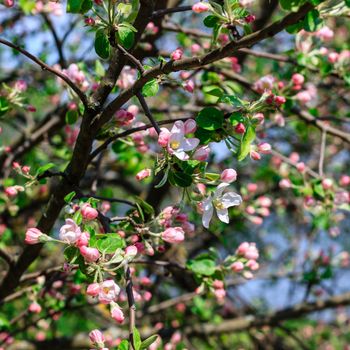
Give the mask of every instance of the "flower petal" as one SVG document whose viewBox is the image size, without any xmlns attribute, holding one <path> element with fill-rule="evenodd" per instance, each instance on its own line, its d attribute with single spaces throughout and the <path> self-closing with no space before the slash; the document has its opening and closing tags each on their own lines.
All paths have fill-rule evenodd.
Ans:
<svg viewBox="0 0 350 350">
<path fill-rule="evenodd" d="M 228 208 L 232 206 L 237 206 L 241 204 L 242 203 L 242 199 L 241 196 L 233 192 L 228 192 L 224 194 L 221 199 L 221 203 L 226 207 L 224 208 Z"/>
<path fill-rule="evenodd" d="M 214 196 L 214 198 L 217 198 L 222 196 L 222 193 L 226 187 L 230 185 L 229 183 L 223 183 L 225 182 L 221 183 L 220 183 L 215 191 Z"/>
<path fill-rule="evenodd" d="M 217 215 L 220 221 L 221 221 L 228 224 L 229 222 L 228 210 L 226 209 L 218 209 L 216 210 L 217 214 Z"/>
<path fill-rule="evenodd" d="M 202 221 L 203 225 L 205 228 L 209 228 L 209 225 L 213 215 L 213 211 L 214 209 L 212 204 L 211 201 L 207 202 L 208 201 L 204 201 L 203 204 L 204 213 L 203 211 Z M 206 202 L 208 203 L 205 203 Z"/>
<path fill-rule="evenodd" d="M 173 126 L 171 130 L 171 134 L 179 134 L 183 136 L 180 138 L 183 138 L 185 133 L 184 123 L 181 121 L 176 121 Z"/>
<path fill-rule="evenodd" d="M 190 151 L 196 148 L 198 145 L 200 141 L 199 139 L 195 138 L 185 138 L 181 141 L 181 144 L 180 148 L 181 148 L 185 151 Z"/>
<path fill-rule="evenodd" d="M 173 152 L 173 153 L 177 158 L 181 160 L 185 160 L 189 159 L 189 156 L 182 150 L 177 150 Z"/>
</svg>

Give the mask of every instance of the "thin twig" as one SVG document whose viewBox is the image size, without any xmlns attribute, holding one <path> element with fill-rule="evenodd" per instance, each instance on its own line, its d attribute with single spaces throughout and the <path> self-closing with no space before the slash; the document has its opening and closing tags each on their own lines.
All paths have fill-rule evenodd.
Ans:
<svg viewBox="0 0 350 350">
<path fill-rule="evenodd" d="M 327 133 L 326 130 L 322 130 L 322 134 L 321 145 L 320 151 L 319 168 L 319 173 L 320 177 L 323 177 L 324 160 L 325 156 L 326 140 Z"/>
<path fill-rule="evenodd" d="M 147 117 L 158 134 L 159 135 L 161 131 L 159 126 L 158 124 L 153 117 L 147 104 L 145 99 L 141 93 L 139 91 L 136 95 Z"/>
<path fill-rule="evenodd" d="M 150 20 L 153 20 L 157 18 L 162 17 L 168 14 L 177 13 L 181 12 L 192 11 L 192 6 L 177 6 L 179 7 L 170 8 L 159 10 L 154 12 L 150 18 Z"/>
<path fill-rule="evenodd" d="M 86 96 L 75 83 L 71 80 L 64 74 L 48 65 L 27 51 L 16 45 L 4 39 L 0 39 L 0 44 L 2 44 L 12 48 L 18 51 L 40 66 L 42 69 L 50 72 L 57 76 L 67 83 L 78 96 L 86 108 L 88 108 L 88 100 Z"/>
<path fill-rule="evenodd" d="M 141 76 L 145 71 L 145 70 L 141 62 L 124 48 L 124 47 L 119 44 L 117 44 L 118 49 L 136 66 L 141 73 Z"/>
</svg>

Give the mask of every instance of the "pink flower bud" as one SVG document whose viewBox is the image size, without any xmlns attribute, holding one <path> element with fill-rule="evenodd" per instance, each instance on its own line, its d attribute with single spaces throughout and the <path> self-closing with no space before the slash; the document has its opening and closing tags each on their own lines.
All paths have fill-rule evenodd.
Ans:
<svg viewBox="0 0 350 350">
<path fill-rule="evenodd" d="M 151 169 L 144 169 L 142 170 L 136 174 L 136 180 L 140 181 L 150 176 L 151 176 Z"/>
<path fill-rule="evenodd" d="M 201 51 L 201 46 L 198 44 L 192 44 L 191 48 L 191 52 L 193 55 L 196 54 Z"/>
<path fill-rule="evenodd" d="M 171 134 L 169 130 L 165 128 L 161 128 L 161 131 L 158 138 L 158 143 L 161 147 L 165 148 L 168 145 Z"/>
<path fill-rule="evenodd" d="M 201 146 L 195 151 L 192 157 L 195 160 L 202 161 L 206 161 L 210 153 L 210 150 L 209 146 Z"/>
<path fill-rule="evenodd" d="M 100 256 L 100 255 L 99 251 L 95 248 L 93 248 L 85 246 L 81 246 L 79 249 L 81 254 L 87 262 L 94 262 L 98 260 Z"/>
<path fill-rule="evenodd" d="M 332 179 L 327 178 L 322 180 L 322 185 L 325 190 L 331 189 L 333 185 L 333 183 Z"/>
<path fill-rule="evenodd" d="M 306 167 L 304 162 L 298 162 L 296 165 L 297 170 L 302 173 L 303 172 L 304 172 Z"/>
<path fill-rule="evenodd" d="M 239 134 L 244 134 L 246 130 L 246 128 L 244 124 L 242 123 L 238 123 L 235 128 L 235 132 Z"/>
<path fill-rule="evenodd" d="M 138 249 L 135 245 L 131 245 L 131 246 L 126 247 L 125 252 L 125 258 L 129 259 L 130 260 L 134 258 L 137 254 L 138 253 Z"/>
<path fill-rule="evenodd" d="M 222 289 L 224 288 L 224 284 L 223 281 L 219 280 L 214 280 L 213 283 L 213 287 L 216 289 Z"/>
<path fill-rule="evenodd" d="M 280 180 L 279 184 L 280 188 L 284 189 L 288 189 L 292 187 L 292 184 L 290 180 L 288 179 L 284 179 Z"/>
<path fill-rule="evenodd" d="M 254 183 L 248 183 L 247 186 L 247 191 L 250 193 L 255 193 L 257 191 L 258 187 L 258 185 Z"/>
<path fill-rule="evenodd" d="M 116 321 L 121 324 L 122 324 L 125 318 L 122 310 L 117 303 L 112 302 L 111 305 L 111 317 Z"/>
<path fill-rule="evenodd" d="M 87 232 L 82 232 L 80 236 L 75 243 L 77 247 L 86 246 L 88 245 L 90 237 L 90 234 Z"/>
<path fill-rule="evenodd" d="M 42 309 L 42 307 L 36 302 L 34 302 L 30 304 L 28 308 L 28 311 L 32 313 L 40 313 Z"/>
<path fill-rule="evenodd" d="M 100 290 L 100 285 L 97 283 L 91 283 L 93 284 L 89 284 L 86 291 L 87 295 L 95 297 L 99 294 Z"/>
<path fill-rule="evenodd" d="M 96 219 L 98 216 L 98 212 L 96 209 L 92 208 L 90 204 L 89 203 L 85 203 L 82 205 L 81 212 L 81 213 L 84 219 L 90 221 Z"/>
<path fill-rule="evenodd" d="M 341 186 L 349 186 L 350 184 L 350 176 L 346 175 L 342 175 L 339 182 Z"/>
<path fill-rule="evenodd" d="M 256 151 L 252 149 L 250 151 L 250 158 L 253 160 L 259 160 L 261 159 L 261 155 Z"/>
<path fill-rule="evenodd" d="M 95 24 L 95 20 L 91 17 L 86 17 L 84 21 L 86 25 L 90 26 L 94 26 Z"/>
<path fill-rule="evenodd" d="M 176 61 L 181 59 L 183 55 L 183 50 L 180 48 L 178 48 L 172 52 L 170 56 L 173 61 Z"/>
<path fill-rule="evenodd" d="M 265 142 L 258 144 L 258 151 L 261 153 L 265 154 L 269 154 L 271 151 L 271 145 L 269 143 Z"/>
<path fill-rule="evenodd" d="M 285 103 L 286 101 L 285 97 L 281 96 L 275 96 L 274 101 L 278 106 L 279 106 Z"/>
<path fill-rule="evenodd" d="M 305 80 L 304 76 L 298 73 L 296 73 L 292 75 L 292 83 L 295 85 L 301 85 L 303 84 Z"/>
<path fill-rule="evenodd" d="M 237 273 L 243 271 L 244 267 L 244 264 L 242 262 L 238 261 L 234 262 L 231 266 L 232 271 Z"/>
<path fill-rule="evenodd" d="M 178 243 L 182 242 L 185 238 L 185 234 L 184 230 L 180 227 L 170 227 L 161 233 L 161 237 L 165 242 L 172 243 Z"/>
<path fill-rule="evenodd" d="M 21 169 L 24 174 L 28 174 L 30 171 L 30 167 L 28 166 L 23 166 L 22 169 Z"/>
<path fill-rule="evenodd" d="M 135 117 L 135 115 L 128 111 L 123 109 L 116 111 L 116 122 L 121 126 L 125 126 L 129 125 L 134 121 Z"/>
<path fill-rule="evenodd" d="M 331 63 L 333 63 L 333 64 L 337 62 L 339 58 L 339 54 L 335 52 L 330 52 L 332 53 L 329 53 L 328 57 L 328 61 Z"/>
<path fill-rule="evenodd" d="M 193 80 L 187 80 L 183 85 L 184 89 L 190 93 L 194 93 L 193 92 L 195 88 L 195 85 Z"/>
<path fill-rule="evenodd" d="M 264 121 L 265 118 L 263 113 L 257 113 L 253 115 L 252 119 L 253 121 L 257 121 L 258 124 L 261 125 L 265 122 Z"/>
<path fill-rule="evenodd" d="M 28 228 L 25 235 L 25 243 L 28 244 L 35 244 L 40 243 L 40 240 L 44 235 L 39 229 L 35 228 Z"/>
<path fill-rule="evenodd" d="M 5 194 L 9 197 L 11 198 L 16 196 L 18 193 L 18 191 L 16 187 L 14 186 L 9 186 L 11 187 L 7 187 L 5 190 Z"/>
<path fill-rule="evenodd" d="M 89 334 L 90 341 L 96 346 L 100 348 L 103 348 L 104 346 L 105 338 L 101 331 L 100 331 L 96 329 L 94 330 L 92 330 Z"/>
<path fill-rule="evenodd" d="M 27 106 L 27 111 L 30 112 L 36 112 L 36 108 L 34 106 L 30 105 Z"/>
<path fill-rule="evenodd" d="M 197 127 L 196 121 L 192 119 L 189 119 L 185 121 L 184 126 L 184 130 L 185 134 L 195 133 L 194 132 L 196 131 Z"/>
<path fill-rule="evenodd" d="M 225 169 L 221 174 L 221 178 L 220 176 L 221 181 L 228 183 L 230 183 L 236 181 L 237 177 L 237 173 L 236 170 L 229 168 L 231 169 Z"/>
<path fill-rule="evenodd" d="M 259 263 L 258 263 L 254 260 L 249 260 L 246 265 L 250 270 L 254 271 L 259 269 Z"/>
<path fill-rule="evenodd" d="M 244 18 L 244 19 L 246 23 L 251 23 L 255 21 L 256 17 L 253 15 L 249 15 Z"/>
<path fill-rule="evenodd" d="M 14 0 L 4 0 L 4 5 L 9 8 L 10 8 L 14 6 Z"/>
<path fill-rule="evenodd" d="M 206 12 L 209 10 L 209 5 L 205 3 L 201 2 L 197 2 L 199 3 L 194 4 L 192 7 L 193 12 L 197 13 L 201 13 Z"/>
</svg>

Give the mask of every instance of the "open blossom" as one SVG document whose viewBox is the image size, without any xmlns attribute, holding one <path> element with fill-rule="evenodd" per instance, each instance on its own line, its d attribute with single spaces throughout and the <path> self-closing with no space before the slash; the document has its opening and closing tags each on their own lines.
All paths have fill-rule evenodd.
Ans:
<svg viewBox="0 0 350 350">
<path fill-rule="evenodd" d="M 44 235 L 39 229 L 35 228 L 30 228 L 28 229 L 27 229 L 25 237 L 25 243 L 30 244 L 35 244 L 40 243 L 40 240 Z"/>
<path fill-rule="evenodd" d="M 115 301 L 120 292 L 120 289 L 118 285 L 112 280 L 105 280 L 100 284 L 100 288 L 98 296 L 99 301 L 103 304 L 109 304 L 113 301 Z"/>
<path fill-rule="evenodd" d="M 82 233 L 79 227 L 75 222 L 74 220 L 70 219 L 66 219 L 65 223 L 66 224 L 61 227 L 59 235 L 60 240 L 71 244 L 76 242 L 80 237 Z"/>
<path fill-rule="evenodd" d="M 209 224 L 211 220 L 215 209 L 218 217 L 222 222 L 229 223 L 228 208 L 234 206 L 240 205 L 242 202 L 241 196 L 233 192 L 228 192 L 223 194 L 224 189 L 230 184 L 226 183 L 221 183 L 217 188 L 213 194 L 211 194 L 202 202 L 203 212 L 202 222 L 204 227 L 209 228 Z"/>
<path fill-rule="evenodd" d="M 122 310 L 118 304 L 114 302 L 112 302 L 111 305 L 111 317 L 119 323 L 123 323 L 124 319 L 125 318 Z"/>
<path fill-rule="evenodd" d="M 127 110 L 121 109 L 116 112 L 116 114 L 115 119 L 118 125 L 121 126 L 125 126 L 129 125 L 134 121 L 135 117 L 135 115 L 129 111 Z"/>
<path fill-rule="evenodd" d="M 132 86 L 135 82 L 137 78 L 137 71 L 129 66 L 125 66 L 123 69 L 117 82 L 117 85 L 122 89 L 126 89 Z"/>
<path fill-rule="evenodd" d="M 182 227 L 170 227 L 161 233 L 161 236 L 163 240 L 169 243 L 178 243 L 182 242 L 185 238 L 185 233 Z"/>
<path fill-rule="evenodd" d="M 196 124 L 195 120 L 191 119 L 189 119 L 185 121 L 184 126 L 184 130 L 185 134 L 193 133 L 195 132 L 197 128 L 197 124 Z"/>
<path fill-rule="evenodd" d="M 136 255 L 137 255 L 138 251 L 137 247 L 135 245 L 131 245 L 131 246 L 126 247 L 125 252 L 125 258 L 129 260 L 133 259 Z"/>
<path fill-rule="evenodd" d="M 81 212 L 81 213 L 84 219 L 87 220 L 93 220 L 97 218 L 98 216 L 98 212 L 96 209 L 92 208 L 90 204 L 89 203 L 85 203 L 82 205 Z"/>
<path fill-rule="evenodd" d="M 174 155 L 181 160 L 186 160 L 190 157 L 185 153 L 193 150 L 197 147 L 199 143 L 199 139 L 195 138 L 185 138 L 185 124 L 181 121 L 176 121 L 171 129 L 170 134 L 168 140 L 167 148 L 169 153 Z M 162 131 L 159 136 L 162 137 Z M 160 140 L 157 141 L 160 143 Z"/>
<path fill-rule="evenodd" d="M 319 38 L 324 41 L 328 41 L 333 39 L 332 38 L 334 37 L 334 32 L 329 27 L 325 26 L 324 26 L 316 32 L 315 31 L 315 35 Z"/>
<path fill-rule="evenodd" d="M 205 12 L 209 10 L 209 4 L 203 2 L 199 2 L 195 4 L 192 7 L 193 12 L 198 13 L 200 13 Z"/>
<path fill-rule="evenodd" d="M 254 89 L 258 91 L 260 93 L 264 93 L 265 91 L 270 92 L 271 92 L 272 89 L 275 82 L 275 78 L 271 75 L 267 75 L 262 77 L 257 81 L 256 81 L 254 85 Z"/>
</svg>

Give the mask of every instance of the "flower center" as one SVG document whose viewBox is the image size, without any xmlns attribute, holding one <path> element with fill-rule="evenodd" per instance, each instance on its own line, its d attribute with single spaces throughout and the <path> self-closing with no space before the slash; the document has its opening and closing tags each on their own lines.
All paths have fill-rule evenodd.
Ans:
<svg viewBox="0 0 350 350">
<path fill-rule="evenodd" d="M 172 149 L 176 150 L 177 149 L 180 147 L 180 142 L 175 140 L 174 140 L 172 141 L 171 141 L 170 145 Z"/>
<path fill-rule="evenodd" d="M 219 210 L 225 209 L 225 207 L 223 203 L 218 199 L 214 199 L 216 200 L 213 200 L 214 207 Z"/>
<path fill-rule="evenodd" d="M 107 294 L 109 293 L 110 289 L 108 287 L 104 287 L 103 290 L 104 293 Z"/>
</svg>

